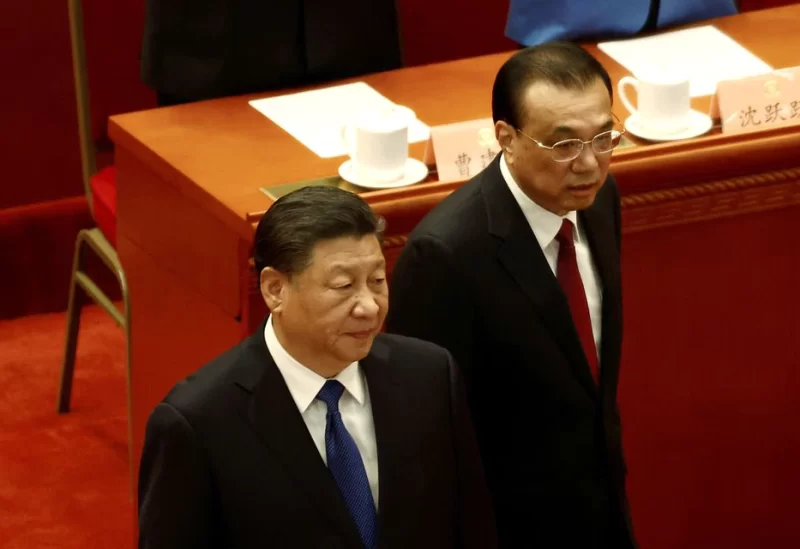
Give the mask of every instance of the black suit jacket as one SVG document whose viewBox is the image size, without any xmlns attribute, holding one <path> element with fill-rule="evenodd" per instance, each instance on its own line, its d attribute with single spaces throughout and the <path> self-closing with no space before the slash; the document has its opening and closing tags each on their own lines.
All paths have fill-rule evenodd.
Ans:
<svg viewBox="0 0 800 549">
<path fill-rule="evenodd" d="M 402 65 L 395 0 L 147 0 L 142 51 L 142 77 L 145 83 L 161 93 L 189 100 L 195 100 L 298 86 L 397 68 Z"/>
<path fill-rule="evenodd" d="M 139 548 L 156 549 L 251 548 L 361 548 L 358 533 L 280 373 L 267 349 L 262 330 L 177 385 L 154 411 L 148 422 L 139 480 Z M 457 369 L 445 350 L 427 342 L 379 334 L 368 357 L 361 361 L 371 399 L 379 461 L 379 548 L 483 548 L 496 546 L 491 507 Z"/>
<path fill-rule="evenodd" d="M 434 208 L 413 231 L 392 273 L 387 331 L 410 335 L 435 342 L 449 349 L 465 375 L 471 409 L 493 502 L 502 547 L 625 547 L 631 545 L 624 490 L 625 470 L 616 402 L 622 331 L 620 264 L 620 207 L 617 186 L 610 175 L 592 207 L 579 213 L 602 284 L 603 299 L 602 316 L 601 375 L 599 387 L 594 384 L 566 299 L 525 217 L 503 179 L 497 160 Z M 621 542 L 605 540 L 622 536 Z"/>
</svg>

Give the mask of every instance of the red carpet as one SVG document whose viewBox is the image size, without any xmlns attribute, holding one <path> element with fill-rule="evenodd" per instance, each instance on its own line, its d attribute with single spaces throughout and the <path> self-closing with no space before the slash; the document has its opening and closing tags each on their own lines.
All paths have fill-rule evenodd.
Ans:
<svg viewBox="0 0 800 549">
<path fill-rule="evenodd" d="M 133 512 L 129 497 L 126 394 L 124 366 L 124 340 L 122 332 L 100 308 L 88 307 L 83 311 L 71 413 L 60 417 L 54 411 L 64 340 L 65 314 L 51 314 L 25 317 L 11 321 L 0 321 L 0 547 L 7 549 L 62 549 L 127 548 L 132 546 Z"/>
</svg>

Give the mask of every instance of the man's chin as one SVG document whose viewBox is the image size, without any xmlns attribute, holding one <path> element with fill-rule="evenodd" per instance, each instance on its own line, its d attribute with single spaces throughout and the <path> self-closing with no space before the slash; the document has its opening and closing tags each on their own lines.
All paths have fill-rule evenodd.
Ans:
<svg viewBox="0 0 800 549">
<path fill-rule="evenodd" d="M 342 354 L 347 356 L 349 361 L 352 362 L 360 360 L 366 357 L 369 354 L 376 335 L 374 332 L 368 335 L 364 334 L 352 335 L 349 334 L 345 336 L 346 344 L 340 348 Z"/>
</svg>

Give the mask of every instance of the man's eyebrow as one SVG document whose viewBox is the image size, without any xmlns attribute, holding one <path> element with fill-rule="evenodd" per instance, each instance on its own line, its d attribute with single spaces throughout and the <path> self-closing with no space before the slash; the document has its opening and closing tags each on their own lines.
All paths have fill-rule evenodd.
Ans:
<svg viewBox="0 0 800 549">
<path fill-rule="evenodd" d="M 601 130 L 606 130 L 612 128 L 614 125 L 615 121 L 613 117 L 609 117 L 600 127 Z"/>
<path fill-rule="evenodd" d="M 554 128 L 550 133 L 551 135 L 560 134 L 568 134 L 573 135 L 577 132 L 573 127 L 561 125 Z"/>
<path fill-rule="evenodd" d="M 565 135 L 575 135 L 578 133 L 575 128 L 567 125 L 558 125 L 550 132 L 550 136 L 567 134 Z M 613 127 L 614 123 L 614 119 L 610 117 L 597 128 L 601 131 L 605 131 Z"/>
<path fill-rule="evenodd" d="M 330 265 L 327 270 L 330 273 L 341 271 L 348 272 L 359 267 L 358 262 L 335 262 Z M 377 259 L 369 263 L 369 267 L 376 268 L 385 267 L 386 263 L 385 258 Z"/>
</svg>

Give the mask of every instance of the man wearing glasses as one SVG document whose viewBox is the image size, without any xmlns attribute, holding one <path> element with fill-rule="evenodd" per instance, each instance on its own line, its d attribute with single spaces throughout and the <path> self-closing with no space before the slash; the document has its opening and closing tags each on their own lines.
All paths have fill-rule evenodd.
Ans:
<svg viewBox="0 0 800 549">
<path fill-rule="evenodd" d="M 635 548 L 626 495 L 620 420 L 616 403 L 622 333 L 620 262 L 620 202 L 618 188 L 608 170 L 613 149 L 619 144 L 622 132 L 612 114 L 612 87 L 607 72 L 589 53 L 571 43 L 552 42 L 518 51 L 499 69 L 491 95 L 496 135 L 503 151 L 487 168 L 439 204 L 412 232 L 391 276 L 390 304 L 386 330 L 433 341 L 451 350 L 467 381 L 470 405 L 493 498 L 501 547 L 532 547 Z"/>
</svg>

